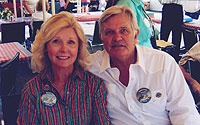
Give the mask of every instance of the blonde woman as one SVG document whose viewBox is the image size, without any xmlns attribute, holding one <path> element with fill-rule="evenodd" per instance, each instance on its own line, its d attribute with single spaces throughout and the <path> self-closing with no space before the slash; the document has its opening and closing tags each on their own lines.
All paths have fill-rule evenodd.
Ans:
<svg viewBox="0 0 200 125">
<path fill-rule="evenodd" d="M 55 125 L 62 124 L 60 125 L 67 124 L 104 124 L 102 125 L 110 124 L 110 119 L 109 119 L 106 107 L 106 89 L 103 80 L 90 73 L 84 70 L 90 67 L 85 59 L 88 54 L 86 47 L 87 40 L 80 25 L 78 23 L 73 15 L 67 12 L 61 12 L 58 14 L 53 16 L 42 25 L 41 29 L 37 35 L 33 44 L 32 53 L 32 57 L 31 64 L 33 71 L 39 73 L 38 75 L 27 83 L 24 88 L 22 94 L 17 123 L 20 124 L 50 124 L 48 125 L 57 124 Z"/>
</svg>

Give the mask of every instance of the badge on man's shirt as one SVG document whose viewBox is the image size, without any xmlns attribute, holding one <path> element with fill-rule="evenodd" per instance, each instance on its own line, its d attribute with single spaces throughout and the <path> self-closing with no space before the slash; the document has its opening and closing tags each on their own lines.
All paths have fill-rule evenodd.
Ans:
<svg viewBox="0 0 200 125">
<path fill-rule="evenodd" d="M 141 88 L 137 91 L 136 95 L 137 99 L 140 103 L 148 103 L 151 99 L 152 95 L 150 90 L 147 88 Z"/>
</svg>

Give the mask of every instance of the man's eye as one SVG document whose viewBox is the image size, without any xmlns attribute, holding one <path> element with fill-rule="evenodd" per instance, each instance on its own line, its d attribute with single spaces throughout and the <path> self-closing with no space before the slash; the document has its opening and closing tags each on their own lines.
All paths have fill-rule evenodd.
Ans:
<svg viewBox="0 0 200 125">
<path fill-rule="evenodd" d="M 113 31 L 112 30 L 108 30 L 107 32 L 106 30 L 106 35 L 113 34 Z"/>
<path fill-rule="evenodd" d="M 121 33 L 126 33 L 129 32 L 125 29 L 121 29 Z"/>
</svg>

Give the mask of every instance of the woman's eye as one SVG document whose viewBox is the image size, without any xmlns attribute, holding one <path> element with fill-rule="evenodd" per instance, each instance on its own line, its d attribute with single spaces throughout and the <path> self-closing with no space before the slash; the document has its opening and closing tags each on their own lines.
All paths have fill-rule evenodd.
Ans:
<svg viewBox="0 0 200 125">
<path fill-rule="evenodd" d="M 71 40 L 67 42 L 70 44 L 75 44 L 75 42 Z"/>
<path fill-rule="evenodd" d="M 60 41 L 56 39 L 51 42 L 53 43 L 58 43 Z"/>
</svg>

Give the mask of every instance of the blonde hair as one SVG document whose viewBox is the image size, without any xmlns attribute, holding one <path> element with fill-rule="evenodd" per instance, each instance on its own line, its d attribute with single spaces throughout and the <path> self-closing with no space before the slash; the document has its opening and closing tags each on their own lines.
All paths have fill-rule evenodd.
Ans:
<svg viewBox="0 0 200 125">
<path fill-rule="evenodd" d="M 135 33 L 139 28 L 138 26 L 136 17 L 132 10 L 127 6 L 123 6 L 125 5 L 121 6 L 113 6 L 105 10 L 101 16 L 99 20 L 99 33 L 102 34 L 102 32 L 104 28 L 104 27 L 103 23 L 107 21 L 107 20 L 113 16 L 121 14 L 125 14 L 128 15 L 129 19 L 131 23 L 131 26 L 134 32 Z"/>
<path fill-rule="evenodd" d="M 68 12 L 60 12 L 60 13 L 55 15 L 50 18 L 42 25 L 40 30 L 37 34 L 33 43 L 32 50 L 32 54 L 31 65 L 33 72 L 37 72 L 40 73 L 45 67 L 47 65 L 51 62 L 50 61 L 45 51 L 47 43 L 59 32 L 62 28 L 71 27 L 75 30 L 76 34 L 79 39 L 79 48 L 77 60 L 81 67 L 86 70 L 87 69 L 89 68 L 89 64 L 88 66 L 89 61 L 85 59 L 89 54 L 89 53 L 86 46 L 87 40 L 87 39 L 84 34 L 82 27 L 79 24 L 74 16 Z"/>
<path fill-rule="evenodd" d="M 36 5 L 36 10 L 39 11 L 43 11 L 42 2 L 42 0 L 38 0 L 37 4 Z M 49 8 L 49 4 L 47 0 L 45 0 L 46 10 L 47 11 L 48 11 L 50 7 Z"/>
</svg>

